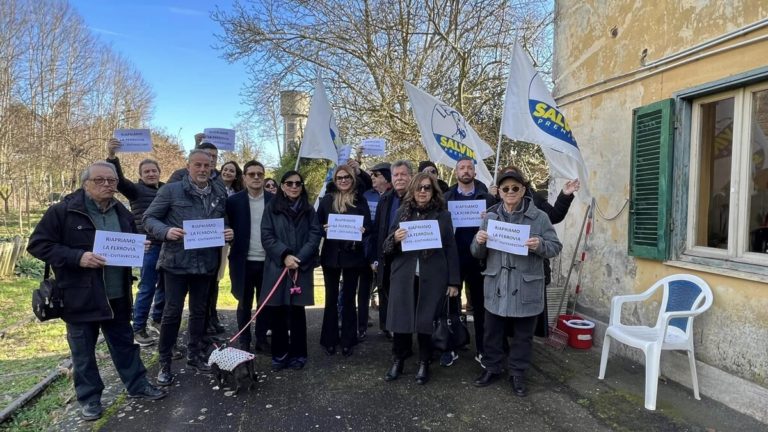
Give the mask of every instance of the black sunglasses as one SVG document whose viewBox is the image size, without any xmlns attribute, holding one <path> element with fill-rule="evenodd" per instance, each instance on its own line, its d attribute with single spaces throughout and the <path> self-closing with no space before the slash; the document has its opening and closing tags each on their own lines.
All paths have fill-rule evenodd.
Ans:
<svg viewBox="0 0 768 432">
<path fill-rule="evenodd" d="M 341 182 L 339 181 L 344 181 L 351 180 L 352 178 L 352 176 L 348 175 L 341 175 L 335 177 L 335 180 Z"/>
<path fill-rule="evenodd" d="M 519 186 L 506 186 L 499 189 L 506 194 L 510 193 L 510 191 L 515 193 L 519 192 L 522 188 Z"/>
<path fill-rule="evenodd" d="M 253 178 L 255 177 L 262 178 L 266 175 L 265 174 L 260 172 L 249 172 L 245 174 L 247 175 L 246 176 Z"/>
<path fill-rule="evenodd" d="M 418 191 L 428 192 L 432 191 L 432 186 L 430 185 L 419 185 L 417 188 Z"/>
<path fill-rule="evenodd" d="M 301 187 L 303 183 L 302 181 L 286 181 L 282 183 L 288 187 Z"/>
</svg>

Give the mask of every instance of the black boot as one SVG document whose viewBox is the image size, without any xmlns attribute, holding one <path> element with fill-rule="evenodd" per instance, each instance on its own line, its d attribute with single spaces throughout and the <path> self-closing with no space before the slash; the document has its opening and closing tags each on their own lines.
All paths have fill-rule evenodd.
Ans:
<svg viewBox="0 0 768 432">
<path fill-rule="evenodd" d="M 422 385 L 426 384 L 429 380 L 429 363 L 426 361 L 420 361 L 418 370 L 415 377 L 416 384 Z"/>
<path fill-rule="evenodd" d="M 161 363 L 159 372 L 157 378 L 157 384 L 161 386 L 169 386 L 174 382 L 175 376 L 171 371 L 171 363 L 169 362 L 167 363 Z"/>
<path fill-rule="evenodd" d="M 391 367 L 385 376 L 385 381 L 391 381 L 396 379 L 403 373 L 404 369 L 404 359 L 395 359 Z"/>
<path fill-rule="evenodd" d="M 525 383 L 524 377 L 519 375 L 514 375 L 509 378 L 511 385 L 512 383 L 513 394 L 520 397 L 524 397 L 528 395 L 527 387 Z"/>
</svg>

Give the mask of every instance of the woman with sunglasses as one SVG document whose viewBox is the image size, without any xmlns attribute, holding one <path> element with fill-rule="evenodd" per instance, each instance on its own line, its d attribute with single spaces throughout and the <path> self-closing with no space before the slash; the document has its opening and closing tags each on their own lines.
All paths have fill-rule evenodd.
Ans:
<svg viewBox="0 0 768 432">
<path fill-rule="evenodd" d="M 429 365 L 432 355 L 431 335 L 435 318 L 441 313 L 447 295 L 454 297 L 458 295 L 459 275 L 459 260 L 450 214 L 446 209 L 446 205 L 435 176 L 423 172 L 415 175 L 408 187 L 405 196 L 396 216 L 398 222 L 429 220 L 438 222 L 442 247 L 437 249 L 402 251 L 402 241 L 407 237 L 407 230 L 395 224 L 384 242 L 383 251 L 391 260 L 390 288 L 386 329 L 394 333 L 393 353 L 394 361 L 385 377 L 386 381 L 396 380 L 403 372 L 405 359 L 412 354 L 412 334 L 417 333 L 419 353 L 419 368 L 415 377 L 416 383 L 423 385 L 429 381 Z"/>
<path fill-rule="evenodd" d="M 534 330 L 537 318 L 544 306 L 544 259 L 556 256 L 563 248 L 547 215 L 533 204 L 532 198 L 526 195 L 526 180 L 519 172 L 511 171 L 503 174 L 498 179 L 497 184 L 502 201 L 488 209 L 481 225 L 470 247 L 473 256 L 486 262 L 484 285 L 485 327 L 483 339 L 484 347 L 483 365 L 485 369 L 480 377 L 474 381 L 474 386 L 485 387 L 500 378 L 503 365 L 505 330 L 508 325 L 513 329 L 513 334 L 508 357 L 508 367 L 513 393 L 521 398 L 527 395 L 524 374 L 530 365 Z M 489 238 L 488 227 L 490 220 L 521 225 L 528 225 L 530 229 L 529 238 L 524 241 L 528 255 L 519 255 L 489 248 L 487 244 Z"/>
<path fill-rule="evenodd" d="M 264 279 L 260 302 L 264 302 L 285 268 L 290 270 L 279 284 L 277 290 L 268 303 L 272 338 L 272 369 L 279 370 L 288 367 L 296 370 L 303 368 L 307 360 L 307 332 L 305 306 L 314 305 L 313 274 L 322 233 L 314 208 L 310 205 L 302 176 L 296 171 L 288 171 L 281 177 L 281 187 L 264 210 L 261 227 L 262 244 L 266 254 L 264 269 Z"/>
<path fill-rule="evenodd" d="M 371 225 L 370 211 L 367 203 L 358 192 L 354 168 L 348 165 L 339 165 L 334 172 L 332 182 L 327 187 L 326 193 L 320 201 L 317 212 L 319 222 L 327 233 L 329 216 L 333 214 L 357 215 L 363 217 L 361 241 L 354 241 L 331 239 L 324 240 L 321 252 L 321 262 L 325 285 L 325 305 L 320 342 L 327 355 L 335 355 L 336 347 L 340 343 L 344 357 L 352 355 L 353 347 L 357 342 L 357 315 L 355 305 L 357 288 L 361 273 L 367 266 L 364 250 L 364 245 L 367 240 Z M 341 293 L 341 337 L 339 337 L 338 308 L 339 284 L 343 278 L 343 285 Z"/>
<path fill-rule="evenodd" d="M 270 178 L 268 178 L 264 180 L 264 190 L 273 194 L 276 194 L 278 188 L 277 183 L 274 179 Z"/>
<path fill-rule="evenodd" d="M 243 190 L 243 172 L 236 161 L 229 161 L 222 165 L 220 172 L 222 180 L 226 188 L 228 196 Z"/>
</svg>

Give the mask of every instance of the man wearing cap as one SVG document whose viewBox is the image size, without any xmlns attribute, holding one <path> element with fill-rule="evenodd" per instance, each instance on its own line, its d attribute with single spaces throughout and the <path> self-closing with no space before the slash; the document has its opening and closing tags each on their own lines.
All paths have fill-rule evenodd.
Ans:
<svg viewBox="0 0 768 432">
<path fill-rule="evenodd" d="M 381 196 L 392 189 L 391 178 L 391 164 L 387 162 L 382 162 L 374 166 L 371 171 L 372 188 L 364 192 L 363 196 L 368 204 L 372 218 L 375 217 L 377 207 L 379 203 Z M 366 338 L 368 322 L 369 303 L 373 279 L 373 271 L 369 268 L 365 268 L 361 273 L 358 291 L 358 339 L 362 340 Z M 371 222 L 375 223 L 374 218 Z M 365 247 L 371 247 L 370 244 Z"/>
<path fill-rule="evenodd" d="M 448 184 L 446 182 L 439 178 L 438 171 L 436 165 L 431 161 L 421 161 L 418 166 L 418 172 L 426 172 L 431 175 L 437 178 L 438 185 L 443 193 L 447 192 L 449 188 Z"/>
<path fill-rule="evenodd" d="M 449 298 L 451 310 L 458 310 L 460 306 L 461 290 L 463 285 L 466 284 L 468 298 L 474 309 L 473 315 L 474 321 L 476 352 L 475 359 L 482 364 L 484 319 L 482 266 L 479 260 L 470 254 L 470 245 L 479 227 L 457 227 L 455 231 L 455 237 L 459 253 L 460 267 L 460 275 L 459 296 Z M 446 202 L 456 201 L 485 200 L 484 210 L 494 204 L 495 200 L 493 196 L 489 194 L 485 185 L 476 179 L 475 162 L 471 157 L 460 157 L 455 166 L 455 175 L 458 181 L 444 195 Z M 454 351 L 443 353 L 440 360 L 441 366 L 451 366 L 458 356 Z"/>
</svg>

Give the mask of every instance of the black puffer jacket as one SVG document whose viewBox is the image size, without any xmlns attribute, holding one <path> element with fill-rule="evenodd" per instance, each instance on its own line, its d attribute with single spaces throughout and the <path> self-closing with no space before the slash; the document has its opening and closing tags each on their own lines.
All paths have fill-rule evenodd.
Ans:
<svg viewBox="0 0 768 432">
<path fill-rule="evenodd" d="M 79 189 L 48 209 L 32 233 L 27 249 L 30 254 L 50 265 L 54 272 L 57 285 L 63 292 L 64 307 L 62 319 L 70 323 L 99 321 L 113 319 L 113 314 L 105 289 L 103 269 L 84 268 L 79 265 L 82 254 L 93 249 L 96 228 L 86 209 L 85 202 L 86 197 L 83 189 Z M 119 201 L 115 205 L 122 232 L 135 233 L 136 227 L 131 214 Z M 130 299 L 132 279 L 130 267 L 125 267 L 123 273 L 125 286 Z"/>
<path fill-rule="evenodd" d="M 125 178 L 120 163 L 119 158 L 106 159 L 115 166 L 118 177 L 117 190 L 129 200 L 131 209 L 138 232 L 143 234 L 147 234 L 146 230 L 144 229 L 142 220 L 144 213 L 154 199 L 159 189 L 164 183 L 160 182 L 157 186 L 153 186 L 146 184 L 141 180 L 135 183 Z M 161 244 L 160 240 L 156 239 L 149 234 L 148 239 L 154 244 Z"/>
</svg>

